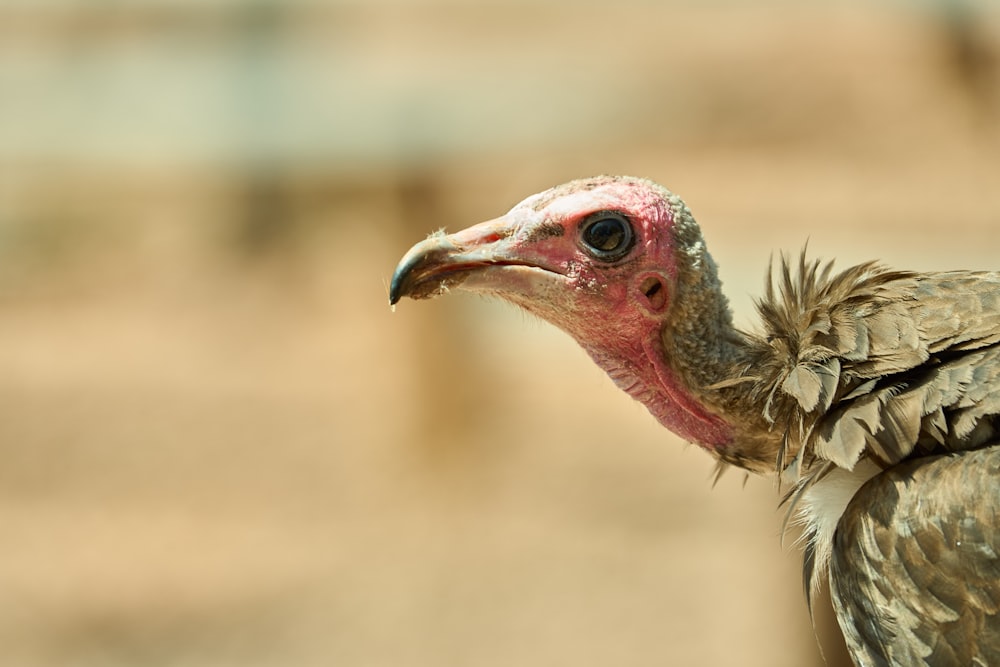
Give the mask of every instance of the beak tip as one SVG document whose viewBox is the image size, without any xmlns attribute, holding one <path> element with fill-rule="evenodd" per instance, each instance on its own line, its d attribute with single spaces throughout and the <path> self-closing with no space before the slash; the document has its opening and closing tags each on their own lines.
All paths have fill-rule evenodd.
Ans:
<svg viewBox="0 0 1000 667">
<path fill-rule="evenodd" d="M 455 249 L 444 236 L 433 236 L 428 239 L 415 245 L 406 253 L 397 266 L 390 281 L 389 294 L 389 306 L 394 306 L 405 296 L 414 296 L 414 290 L 421 281 L 422 271 L 447 257 L 448 252 Z"/>
<path fill-rule="evenodd" d="M 390 306 L 397 304 L 403 296 L 408 295 L 411 285 L 414 262 L 408 261 L 404 258 L 396 268 L 390 282 L 388 298 Z"/>
</svg>

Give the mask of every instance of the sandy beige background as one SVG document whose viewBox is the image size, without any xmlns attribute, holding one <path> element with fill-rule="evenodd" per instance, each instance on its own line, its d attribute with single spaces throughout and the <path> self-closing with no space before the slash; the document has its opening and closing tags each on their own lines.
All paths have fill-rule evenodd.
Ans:
<svg viewBox="0 0 1000 667">
<path fill-rule="evenodd" d="M 1000 268 L 1000 17 L 991 3 L 625 3 L 320 2 L 152 1 L 137 5 L 15 0 L 0 7 L 0 664 L 27 666 L 336 666 L 733 665 L 782 667 L 822 664 L 801 592 L 798 553 L 778 540 L 782 515 L 773 483 L 732 472 L 712 490 L 710 457 L 679 442 L 613 386 L 565 335 L 506 306 L 460 295 L 388 309 L 385 285 L 401 253 L 434 228 L 455 229 L 497 215 L 527 195 L 573 177 L 620 172 L 652 177 L 684 196 L 702 224 L 741 323 L 750 324 L 770 253 L 802 247 L 844 265 L 877 257 L 899 268 Z M 842 664 L 827 613 L 817 620 L 831 666 Z"/>
</svg>

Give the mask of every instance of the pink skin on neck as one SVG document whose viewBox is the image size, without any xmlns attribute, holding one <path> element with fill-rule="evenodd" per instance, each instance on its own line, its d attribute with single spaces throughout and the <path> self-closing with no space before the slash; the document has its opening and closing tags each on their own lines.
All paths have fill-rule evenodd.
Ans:
<svg viewBox="0 0 1000 667">
<path fill-rule="evenodd" d="M 555 289 L 542 289 L 520 304 L 568 332 L 612 378 L 616 385 L 644 404 L 663 426 L 685 439 L 710 450 L 727 445 L 733 440 L 733 429 L 722 418 L 709 412 L 691 393 L 665 359 L 661 334 L 669 316 L 669 304 L 677 269 L 669 239 L 673 218 L 667 203 L 646 189 L 618 183 L 560 196 L 539 211 L 532 209 L 533 197 L 518 205 L 505 218 L 517 227 L 514 243 L 520 256 L 536 259 L 539 266 L 557 267 L 567 281 Z M 637 247 L 631 254 L 634 258 L 613 266 L 602 266 L 577 246 L 577 226 L 582 217 L 599 210 L 623 211 L 636 225 Z M 638 277 L 652 273 L 662 276 L 668 285 L 666 301 L 653 308 L 640 290 Z M 566 231 L 561 235 L 521 244 L 520 239 L 529 239 L 532 229 L 544 222 L 558 221 Z"/>
<path fill-rule="evenodd" d="M 618 387 L 643 404 L 662 425 L 684 439 L 710 450 L 726 446 L 733 441 L 733 428 L 721 418 L 711 413 L 690 393 L 676 373 L 665 361 L 658 327 L 648 326 L 641 334 L 641 347 L 621 346 L 613 341 L 594 341 L 600 336 L 589 336 L 583 331 L 570 331 L 601 368 L 605 370 Z M 581 335 L 587 336 L 586 343 Z"/>
<path fill-rule="evenodd" d="M 664 426 L 683 438 L 710 450 L 728 445 L 733 439 L 733 430 L 724 420 L 708 411 L 684 389 L 676 374 L 662 360 L 662 350 L 652 340 L 649 345 L 645 346 L 648 358 L 653 364 L 664 400 L 656 405 L 646 404 L 651 413 Z"/>
</svg>

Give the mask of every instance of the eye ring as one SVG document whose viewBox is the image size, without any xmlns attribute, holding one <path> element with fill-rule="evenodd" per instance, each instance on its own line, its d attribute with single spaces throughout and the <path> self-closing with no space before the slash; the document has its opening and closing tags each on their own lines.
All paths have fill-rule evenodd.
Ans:
<svg viewBox="0 0 1000 667">
<path fill-rule="evenodd" d="M 634 232 L 631 224 L 626 216 L 614 211 L 599 211 L 588 216 L 581 224 L 579 228 L 580 232 L 579 238 L 581 247 L 591 256 L 604 262 L 614 262 L 628 254 L 634 243 Z"/>
</svg>

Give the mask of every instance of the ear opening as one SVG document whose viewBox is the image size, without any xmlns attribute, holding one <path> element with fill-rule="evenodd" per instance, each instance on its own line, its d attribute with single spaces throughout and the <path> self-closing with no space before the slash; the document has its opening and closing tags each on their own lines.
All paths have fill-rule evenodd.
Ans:
<svg viewBox="0 0 1000 667">
<path fill-rule="evenodd" d="M 640 300 L 652 313 L 658 313 L 663 311 L 667 304 L 668 298 L 668 292 L 666 283 L 664 277 L 658 274 L 652 274 L 648 276 L 639 284 Z"/>
<path fill-rule="evenodd" d="M 662 283 L 654 278 L 652 277 L 646 279 L 641 287 L 643 292 L 647 298 L 651 298 L 663 288 Z"/>
</svg>

